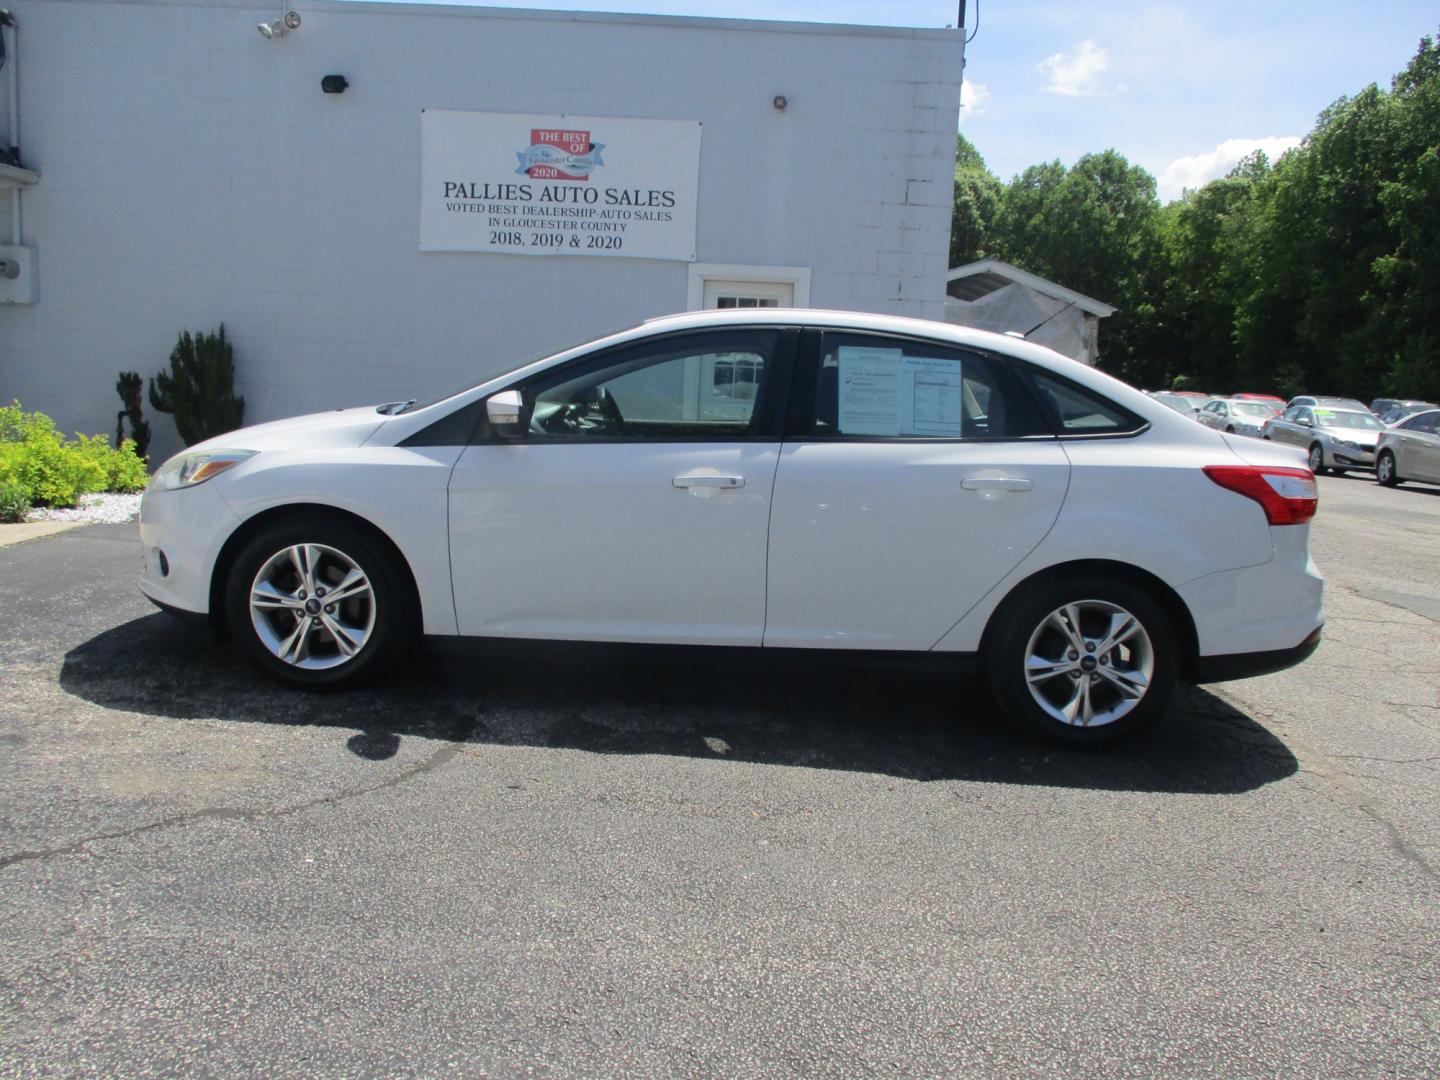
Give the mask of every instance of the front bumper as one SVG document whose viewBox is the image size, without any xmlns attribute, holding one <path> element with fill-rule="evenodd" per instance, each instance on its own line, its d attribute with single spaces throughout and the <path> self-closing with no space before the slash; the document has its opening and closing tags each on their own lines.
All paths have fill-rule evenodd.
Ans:
<svg viewBox="0 0 1440 1080">
<path fill-rule="evenodd" d="M 210 481 L 192 487 L 166 491 L 147 491 L 141 503 L 140 526 L 144 564 L 140 585 L 143 595 L 166 610 L 203 614 L 209 611 L 211 574 L 224 541 L 240 522 Z"/>
<path fill-rule="evenodd" d="M 1376 453 L 1374 448 L 1363 448 L 1359 449 L 1332 444 L 1330 448 L 1330 465 L 1334 468 L 1374 469 Z"/>
</svg>

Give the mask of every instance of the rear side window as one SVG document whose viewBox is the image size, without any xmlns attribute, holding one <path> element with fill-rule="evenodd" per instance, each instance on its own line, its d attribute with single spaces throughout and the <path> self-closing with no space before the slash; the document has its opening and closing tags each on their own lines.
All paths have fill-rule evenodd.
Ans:
<svg viewBox="0 0 1440 1080">
<path fill-rule="evenodd" d="M 1148 425 L 1144 419 L 1093 392 L 1046 372 L 1030 369 L 1029 375 L 1044 408 L 1048 412 L 1055 431 L 1062 436 L 1094 436 L 1134 434 Z"/>
<path fill-rule="evenodd" d="M 804 437 L 843 439 L 999 439 L 1051 434 L 1030 397 L 1008 364 L 996 358 L 964 349 L 907 338 L 826 331 L 822 338 L 808 415 L 798 431 Z"/>
<path fill-rule="evenodd" d="M 1436 434 L 1440 432 L 1440 412 L 1428 412 L 1419 415 L 1398 425 L 1402 428 L 1422 433 Z"/>
</svg>

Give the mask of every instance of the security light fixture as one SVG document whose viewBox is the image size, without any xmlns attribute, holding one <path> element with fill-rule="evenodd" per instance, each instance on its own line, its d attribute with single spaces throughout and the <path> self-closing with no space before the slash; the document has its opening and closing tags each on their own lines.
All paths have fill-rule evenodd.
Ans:
<svg viewBox="0 0 1440 1080">
<path fill-rule="evenodd" d="M 345 76 L 338 74 L 330 74 L 322 77 L 321 83 L 322 91 L 327 94 L 343 94 L 349 84 Z"/>
<path fill-rule="evenodd" d="M 788 99 L 783 95 L 776 95 L 772 100 L 772 106 L 778 111 L 785 111 L 788 106 Z"/>
<path fill-rule="evenodd" d="M 301 25 L 301 15 L 297 12 L 292 10 L 286 12 L 282 17 L 271 22 L 263 22 L 257 25 L 257 29 L 261 35 L 267 39 L 272 39 L 283 37 L 288 31 L 296 29 Z"/>
</svg>

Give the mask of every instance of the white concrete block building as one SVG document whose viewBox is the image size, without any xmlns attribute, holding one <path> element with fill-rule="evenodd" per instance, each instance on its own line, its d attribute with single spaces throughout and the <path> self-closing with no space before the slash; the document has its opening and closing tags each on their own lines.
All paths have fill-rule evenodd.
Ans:
<svg viewBox="0 0 1440 1080">
<path fill-rule="evenodd" d="M 5 0 L 15 19 L 8 64 L 17 75 L 18 168 L 0 166 L 0 244 L 17 251 L 18 278 L 0 281 L 0 397 L 50 412 L 65 429 L 114 430 L 116 372 L 162 369 L 179 331 L 227 327 L 250 422 L 330 407 L 428 394 L 654 315 L 708 305 L 792 304 L 943 317 L 963 41 L 959 32 L 460 7 L 295 0 L 299 26 L 268 38 L 256 31 L 286 9 L 250 0 Z M 692 201 L 693 223 L 669 221 L 666 246 L 583 252 L 559 239 L 556 251 L 526 249 L 537 229 L 501 227 L 501 221 L 532 225 L 546 183 L 572 187 L 559 195 L 611 200 Z M 447 230 L 446 199 L 473 198 L 477 214 L 460 250 L 421 249 L 421 210 Z M 429 114 L 473 114 L 476 139 L 422 135 Z M 178 446 L 167 418 L 153 416 L 156 457 Z M 669 178 L 658 191 L 637 180 L 642 159 Z M 502 181 L 532 188 L 526 205 L 503 199 Z M 484 151 L 490 164 L 466 173 L 454 163 Z M 343 93 L 323 92 L 323 77 L 344 76 Z M 677 131 L 696 149 L 666 150 Z M 566 151 L 565 127 L 585 137 Z"/>
</svg>

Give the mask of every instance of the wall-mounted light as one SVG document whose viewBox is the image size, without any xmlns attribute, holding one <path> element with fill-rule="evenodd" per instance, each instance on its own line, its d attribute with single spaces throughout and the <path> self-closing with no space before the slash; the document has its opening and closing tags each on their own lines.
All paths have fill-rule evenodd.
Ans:
<svg viewBox="0 0 1440 1080">
<path fill-rule="evenodd" d="M 345 76 L 337 74 L 322 76 L 321 85 L 322 91 L 327 94 L 341 94 L 345 92 L 349 84 Z"/>
<path fill-rule="evenodd" d="M 263 22 L 257 25 L 257 29 L 261 35 L 267 39 L 273 39 L 283 37 L 288 31 L 296 29 L 301 25 L 301 15 L 297 12 L 292 10 L 286 12 L 282 17 L 271 22 Z"/>
<path fill-rule="evenodd" d="M 775 110 L 780 111 L 785 111 L 788 106 L 788 99 L 783 95 L 776 95 L 772 100 L 772 104 Z"/>
</svg>

